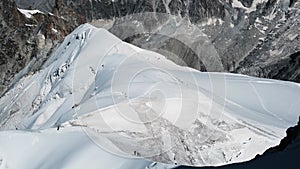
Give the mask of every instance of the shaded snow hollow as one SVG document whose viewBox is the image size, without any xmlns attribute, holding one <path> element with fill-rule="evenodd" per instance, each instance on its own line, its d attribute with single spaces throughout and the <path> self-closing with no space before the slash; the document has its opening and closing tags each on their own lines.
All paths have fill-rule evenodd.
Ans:
<svg viewBox="0 0 300 169">
<path fill-rule="evenodd" d="M 249 160 L 266 149 L 279 143 L 287 128 L 297 123 L 300 106 L 300 89 L 298 84 L 286 82 L 225 73 L 205 73 L 186 67 L 179 66 L 168 60 L 162 55 L 135 47 L 122 41 L 104 29 L 98 29 L 88 24 L 84 24 L 71 33 L 48 60 L 40 71 L 25 77 L 4 96 L 0 100 L 0 125 L 2 130 L 0 134 L 0 168 L 146 168 L 157 168 L 171 167 L 162 163 L 204 166 L 211 165 L 220 165 Z M 153 163 L 147 160 L 157 161 L 161 163 Z"/>
</svg>

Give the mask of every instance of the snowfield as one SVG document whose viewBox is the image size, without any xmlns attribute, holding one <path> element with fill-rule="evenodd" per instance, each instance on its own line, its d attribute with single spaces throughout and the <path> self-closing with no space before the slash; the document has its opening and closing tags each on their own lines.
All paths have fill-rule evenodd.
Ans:
<svg viewBox="0 0 300 169">
<path fill-rule="evenodd" d="M 152 162 L 137 158 L 126 158 L 112 154 L 98 147 L 92 140 L 88 138 L 84 132 L 80 132 L 80 129 L 73 128 L 75 129 L 66 129 L 65 131 L 59 132 L 55 130 L 33 131 L 28 132 L 24 131 L 17 131 L 1 132 L 0 135 L 1 144 L 0 169 L 6 169 L 23 168 L 30 169 L 37 168 L 35 169 L 49 168 L 53 169 L 64 168 L 80 169 L 85 168 L 93 169 L 106 168 L 118 168 L 123 169 L 134 168 L 159 167 L 163 169 L 164 165 L 152 163 Z"/>
<path fill-rule="evenodd" d="M 43 66 L 42 70 L 25 77 L 0 99 L 0 168 L 16 169 L 23 168 L 162 168 L 180 164 L 203 166 L 213 165 L 214 166 L 250 160 L 256 155 L 277 144 L 284 135 L 287 128 L 297 123 L 300 106 L 300 86 L 295 83 L 256 78 L 242 75 L 223 73 L 210 73 L 202 72 L 186 67 L 179 66 L 168 60 L 162 55 L 135 47 L 122 41 L 105 30 L 96 28 L 88 24 L 84 24 L 71 33 Z M 160 163 L 150 163 L 155 160 Z"/>
</svg>

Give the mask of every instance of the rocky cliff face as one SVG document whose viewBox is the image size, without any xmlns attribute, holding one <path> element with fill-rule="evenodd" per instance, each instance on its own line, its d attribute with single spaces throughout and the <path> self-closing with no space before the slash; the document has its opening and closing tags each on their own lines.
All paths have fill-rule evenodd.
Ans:
<svg viewBox="0 0 300 169">
<path fill-rule="evenodd" d="M 17 9 L 14 1 L 0 1 L 0 7 L 1 10 L 0 15 L 1 20 L 0 27 L 0 31 L 1 37 L 0 35 L 1 44 L 0 49 L 1 47 L 0 54 L 0 64 L 1 70 L 0 77 L 0 91 L 4 90 L 9 83 L 9 79 L 22 69 L 27 64 L 28 64 L 31 59 L 31 55 L 26 53 L 23 47 L 25 43 L 28 51 L 34 51 L 34 46 L 30 44 L 27 40 L 28 36 L 27 32 L 29 28 L 25 26 L 26 20 L 25 16 L 19 13 Z"/>
<path fill-rule="evenodd" d="M 90 22 L 99 27 L 105 27 L 120 38 L 143 48 L 152 50 L 163 54 L 178 64 L 185 65 L 204 71 L 225 71 L 241 73 L 255 76 L 287 80 L 299 82 L 299 53 L 300 49 L 299 24 L 299 18 L 300 2 L 296 0 L 208 0 L 151 0 L 147 1 L 141 0 L 92 0 L 88 1 L 80 0 L 10 0 L 0 2 L 1 12 L 0 17 L 2 21 L 0 38 L 3 43 L 0 45 L 1 49 L 0 93 L 20 77 L 29 72 L 37 70 L 49 56 L 52 50 L 64 37 L 80 24 Z M 44 13 L 38 13 L 29 18 L 22 14 L 16 7 L 24 9 L 37 9 Z M 29 68 L 20 73 L 19 71 L 27 66 Z"/>
<path fill-rule="evenodd" d="M 300 38 L 299 34 L 300 30 L 300 3 L 295 1 L 291 1 L 290 6 L 287 11 L 277 14 L 273 12 L 274 17 L 281 18 L 275 22 L 270 22 L 271 26 L 267 33 L 251 51 L 241 62 L 236 70 L 237 72 L 250 75 L 257 76 L 300 82 L 300 67 L 299 63 L 300 55 Z"/>
<path fill-rule="evenodd" d="M 69 22 L 63 18 L 58 16 L 46 13 L 38 13 L 26 16 L 18 10 L 16 1 L 10 0 L 0 2 L 0 21 L 1 19 L 0 28 L 0 38 L 1 42 L 0 47 L 0 95 L 10 86 L 14 84 L 14 82 L 19 80 L 22 76 L 33 71 L 37 71 L 48 57 L 52 50 L 66 35 L 80 24 L 85 22 L 84 18 L 76 23 Z"/>
</svg>

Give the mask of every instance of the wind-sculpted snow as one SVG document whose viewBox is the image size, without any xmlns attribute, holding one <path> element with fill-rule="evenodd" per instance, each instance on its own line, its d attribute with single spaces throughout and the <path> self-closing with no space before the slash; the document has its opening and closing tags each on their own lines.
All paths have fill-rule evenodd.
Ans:
<svg viewBox="0 0 300 169">
<path fill-rule="evenodd" d="M 249 160 L 266 149 L 277 144 L 284 135 L 286 128 L 295 124 L 299 115 L 300 101 L 300 89 L 298 84 L 280 81 L 256 78 L 247 76 L 223 73 L 205 73 L 186 67 L 179 66 L 168 60 L 162 55 L 135 47 L 122 41 L 105 30 L 86 24 L 78 28 L 70 34 L 44 65 L 42 70 L 24 78 L 0 99 L 0 123 L 2 129 L 16 129 L 20 131 L 1 131 L 0 148 L 0 158 L 4 159 L 2 163 L 8 166 L 14 165 L 14 158 L 20 162 L 11 168 L 22 168 L 21 164 L 34 160 L 27 168 L 36 168 L 40 165 L 44 165 L 49 168 L 77 167 L 87 165 L 99 166 L 113 163 L 110 168 L 125 163 L 123 168 L 130 168 L 130 164 L 137 163 L 142 168 L 150 165 L 150 161 L 139 159 L 131 159 L 135 157 L 142 157 L 149 160 L 170 164 L 205 165 L 219 165 Z M 17 153 L 19 147 L 27 148 L 28 142 L 46 148 L 46 152 L 40 148 L 26 149 L 30 155 L 25 158 L 19 158 L 22 154 Z M 85 158 L 91 157 L 90 161 L 80 161 L 81 156 Z M 52 159 L 44 164 L 46 157 Z M 11 137 L 15 137 L 17 141 L 10 141 Z M 43 153 L 38 159 L 34 156 Z M 112 157 L 113 161 L 104 161 Z M 61 154 L 54 158 L 55 154 Z"/>
</svg>

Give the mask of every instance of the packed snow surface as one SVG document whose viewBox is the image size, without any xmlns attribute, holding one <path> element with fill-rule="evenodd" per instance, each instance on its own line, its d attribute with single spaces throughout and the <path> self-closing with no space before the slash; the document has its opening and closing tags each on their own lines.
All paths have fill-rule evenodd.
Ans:
<svg viewBox="0 0 300 169">
<path fill-rule="evenodd" d="M 12 169 L 16 168 L 29 169 L 37 169 L 48 168 L 55 169 L 64 168 L 81 169 L 86 168 L 90 169 L 109 168 L 118 168 L 122 169 L 139 168 L 144 168 L 149 167 L 152 165 L 163 168 L 164 166 L 147 161 L 140 158 L 127 158 L 109 153 L 96 145 L 84 132 L 80 132 L 80 130 L 70 128 L 63 131 L 49 130 L 31 132 L 21 131 L 0 132 L 1 153 L 0 158 L 0 169 Z M 104 142 L 106 138 L 102 138 Z"/>
<path fill-rule="evenodd" d="M 300 103 L 300 88 L 298 84 L 286 82 L 225 73 L 205 73 L 186 67 L 179 66 L 168 60 L 162 55 L 135 47 L 122 41 L 104 29 L 98 29 L 88 24 L 84 24 L 71 33 L 43 66 L 42 70 L 23 78 L 7 93 L 0 100 L 0 125 L 2 130 L 0 134 L 0 168 L 132 168 L 132 164 L 137 168 L 166 167 L 159 163 L 151 164 L 150 160 L 169 164 L 208 165 L 220 165 L 248 160 L 266 149 L 279 143 L 287 128 L 296 124 L 299 115 Z"/>
</svg>

